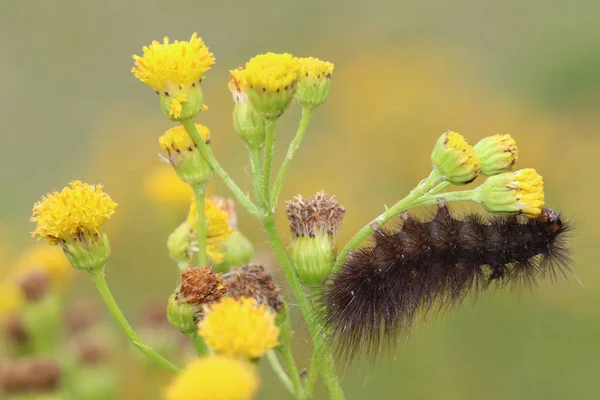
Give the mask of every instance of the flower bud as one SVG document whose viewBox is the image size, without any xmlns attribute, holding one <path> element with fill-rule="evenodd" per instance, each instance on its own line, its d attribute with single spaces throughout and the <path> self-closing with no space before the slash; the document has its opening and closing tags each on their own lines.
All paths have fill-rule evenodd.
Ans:
<svg viewBox="0 0 600 400">
<path fill-rule="evenodd" d="M 518 149 L 515 140 L 508 134 L 501 135 L 496 135 L 487 137 L 479 141 L 473 148 L 480 160 L 482 174 L 488 176 L 496 175 L 501 173 L 510 171 L 518 159 Z"/>
<path fill-rule="evenodd" d="M 518 213 L 523 214 L 529 218 L 534 218 L 540 215 L 544 204 L 543 178 L 533 169 L 523 169 L 514 172 L 504 173 L 488 177 L 484 183 L 475 190 L 476 196 L 476 200 L 484 206 L 489 212 L 496 213 L 509 213 L 514 214 Z"/>
<path fill-rule="evenodd" d="M 212 177 L 212 169 L 200 152 L 196 145 L 183 126 L 178 126 L 168 130 L 164 135 L 159 138 L 159 144 L 163 150 L 167 152 L 167 159 L 173 167 L 180 179 L 185 182 L 193 186 L 202 185 L 206 184 Z M 210 130 L 201 124 L 195 124 L 201 137 L 207 144 L 210 142 Z"/>
<path fill-rule="evenodd" d="M 185 267 L 192 261 L 193 254 L 190 243 L 190 232 L 192 229 L 190 225 L 186 222 L 184 222 L 169 235 L 167 242 L 167 247 L 171 258 L 179 265 Z"/>
<path fill-rule="evenodd" d="M 239 101 L 234 105 L 233 116 L 233 125 L 240 138 L 251 148 L 261 148 L 265 142 L 266 134 L 266 122 L 264 118 L 257 114 L 250 104 L 246 101 Z"/>
<path fill-rule="evenodd" d="M 306 199 L 299 195 L 292 200 L 287 202 L 286 210 L 293 239 L 291 246 L 291 255 L 299 278 L 308 285 L 320 285 L 331 274 L 336 255 L 336 246 L 335 242 L 345 210 L 337 201 L 334 196 L 328 196 L 322 191 Z"/>
<path fill-rule="evenodd" d="M 478 157 L 462 135 L 456 132 L 448 131 L 441 135 L 436 144 L 432 152 L 431 157 L 434 168 L 449 182 L 456 185 L 463 185 L 472 182 L 478 175 L 480 171 L 480 165 Z"/>
<path fill-rule="evenodd" d="M 196 309 L 191 305 L 177 299 L 178 295 L 174 292 L 169 298 L 167 309 L 167 319 L 172 326 L 184 334 L 192 334 L 196 329 L 196 322 L 195 317 Z"/>
<path fill-rule="evenodd" d="M 331 77 L 334 67 L 332 63 L 319 60 L 310 56 L 309 58 L 299 58 L 300 68 L 295 97 L 303 106 L 307 106 L 311 108 L 315 108 L 324 103 L 328 96 L 332 84 Z"/>
<path fill-rule="evenodd" d="M 70 242 L 66 242 L 62 244 L 64 250 L 67 257 L 73 266 L 77 269 L 90 271 L 91 272 L 103 269 L 111 253 L 110 244 L 107 236 L 104 232 L 101 236 L 93 236 L 86 240 Z"/>
<path fill-rule="evenodd" d="M 237 217 L 234 200 L 215 197 L 210 198 L 217 203 L 219 208 L 228 215 L 229 225 L 232 231 L 230 236 L 225 241 L 222 246 L 224 254 L 222 261 L 218 262 L 213 261 L 213 269 L 217 272 L 223 273 L 228 271 L 232 267 L 239 267 L 249 262 L 254 257 L 254 247 L 247 237 L 241 233 L 237 227 Z"/>
</svg>

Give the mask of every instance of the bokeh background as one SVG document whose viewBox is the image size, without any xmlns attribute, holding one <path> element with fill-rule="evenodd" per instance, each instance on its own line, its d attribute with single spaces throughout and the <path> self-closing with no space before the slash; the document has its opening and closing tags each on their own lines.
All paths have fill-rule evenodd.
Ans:
<svg viewBox="0 0 600 400">
<path fill-rule="evenodd" d="M 185 215 L 189 193 L 175 185 L 171 171 L 159 172 L 157 137 L 173 125 L 162 116 L 155 94 L 131 76 L 132 54 L 141 54 L 142 46 L 167 34 L 171 39 L 186 39 L 197 30 L 218 59 L 202 85 L 209 110 L 198 119 L 212 129 L 213 147 L 221 162 L 243 188 L 249 188 L 249 168 L 244 147 L 231 128 L 232 99 L 226 85 L 228 72 L 259 52 L 274 51 L 321 58 L 335 62 L 334 85 L 327 103 L 319 109 L 288 176 L 281 199 L 324 189 L 348 209 L 339 241 L 343 243 L 363 224 L 407 193 L 430 169 L 429 152 L 438 135 L 450 129 L 463 133 L 472 143 L 489 134 L 511 133 L 520 147 L 519 167 L 535 167 L 545 178 L 547 204 L 575 220 L 572 245 L 577 275 L 559 283 L 543 282 L 531 292 L 497 292 L 469 302 L 455 312 L 420 325 L 396 352 L 376 361 L 358 361 L 342 372 L 348 399 L 600 399 L 600 271 L 597 267 L 600 217 L 597 211 L 600 105 L 600 2 L 589 0 L 562 2 L 504 0 L 500 2 L 474 0 L 413 2 L 405 1 L 191 1 L 108 0 L 101 2 L 64 0 L 2 2 L 0 17 L 0 74 L 2 78 L 0 156 L 0 200 L 1 274 L 5 274 L 32 242 L 29 218 L 32 204 L 44 193 L 75 179 L 101 183 L 120 206 L 107 227 L 114 251 L 106 273 L 115 294 L 129 318 L 138 321 L 147 302 L 165 300 L 177 283 L 177 270 L 166 254 L 165 239 Z M 130 361 L 125 349 L 117 359 L 124 374 L 122 399 L 154 399 L 145 389 L 148 376 Z M 240 210 L 238 227 L 256 243 L 258 257 L 277 271 L 259 226 Z M 283 118 L 278 130 L 277 161 L 282 159 L 299 117 L 299 107 L 292 107 Z M 73 302 L 99 302 L 85 274 L 78 274 L 69 295 Z M 265 367 L 260 399 L 284 399 L 287 395 Z M 298 320 L 295 348 L 301 367 L 308 364 L 309 347 L 305 329 Z M 211 188 L 212 194 L 229 196 L 227 189 L 216 179 Z M 284 214 L 280 212 L 279 224 L 285 240 L 289 241 Z M 320 387 L 317 398 L 327 398 Z"/>
</svg>

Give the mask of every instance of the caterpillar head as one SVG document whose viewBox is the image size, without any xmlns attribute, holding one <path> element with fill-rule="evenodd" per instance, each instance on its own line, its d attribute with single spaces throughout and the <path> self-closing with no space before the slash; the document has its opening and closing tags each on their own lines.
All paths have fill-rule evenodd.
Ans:
<svg viewBox="0 0 600 400">
<path fill-rule="evenodd" d="M 563 227 L 563 224 L 558 214 L 551 209 L 543 209 L 539 217 L 540 221 L 546 224 L 549 230 L 554 233 L 557 233 L 561 231 Z"/>
</svg>

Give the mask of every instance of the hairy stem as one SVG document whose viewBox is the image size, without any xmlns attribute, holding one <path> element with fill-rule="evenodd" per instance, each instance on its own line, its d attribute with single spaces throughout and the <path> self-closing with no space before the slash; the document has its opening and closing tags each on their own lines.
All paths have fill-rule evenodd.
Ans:
<svg viewBox="0 0 600 400">
<path fill-rule="evenodd" d="M 196 205 L 197 228 L 198 252 L 198 267 L 203 268 L 207 265 L 206 248 L 206 233 L 207 229 L 205 215 L 205 205 L 206 197 L 205 193 L 206 185 L 199 185 L 193 187 Z"/>
<path fill-rule="evenodd" d="M 261 166 L 261 151 L 260 147 L 256 146 L 248 146 L 248 148 L 250 155 L 251 174 L 252 178 L 254 194 L 256 199 L 256 201 L 261 209 L 264 209 L 268 206 L 266 206 L 261 188 L 261 173 L 262 175 Z"/>
<path fill-rule="evenodd" d="M 345 261 L 350 251 L 354 250 L 369 236 L 374 232 L 374 227 L 381 226 L 402 212 L 414 206 L 418 199 L 433 188 L 443 188 L 444 177 L 434 170 L 433 170 L 428 177 L 421 181 L 408 195 L 371 221 L 354 235 L 341 251 L 336 259 L 334 270 L 338 270 Z"/>
<path fill-rule="evenodd" d="M 267 120 L 265 147 L 264 160 L 264 165 L 262 173 L 262 194 L 265 206 L 268 206 L 268 211 L 271 212 L 274 204 L 270 202 L 270 194 L 271 172 L 275 148 L 275 136 L 276 120 Z"/>
<path fill-rule="evenodd" d="M 140 338 L 131 326 L 123 314 L 115 300 L 108 286 L 103 270 L 89 272 L 90 276 L 102 298 L 109 311 L 113 317 L 127 336 L 140 351 L 150 358 L 157 362 L 160 366 L 173 372 L 178 372 L 179 368 L 154 351 L 154 350 L 142 342 Z"/>
<path fill-rule="evenodd" d="M 318 379 L 318 364 L 319 354 L 316 353 L 316 351 L 313 351 L 313 355 L 310 366 L 308 372 L 308 377 L 304 387 L 303 397 L 302 398 L 303 400 L 312 398 L 313 392 Z"/>
<path fill-rule="evenodd" d="M 208 348 L 204 341 L 202 337 L 201 337 L 196 333 L 195 332 L 187 335 L 192 343 L 196 352 L 199 357 L 206 355 L 208 352 Z"/>
<path fill-rule="evenodd" d="M 281 190 L 283 186 L 286 173 L 294 157 L 300 146 L 309 124 L 312 118 L 313 113 L 313 109 L 307 106 L 303 106 L 302 111 L 302 115 L 296 134 L 289 147 L 286 156 L 278 173 L 272 189 L 270 198 L 271 204 L 275 206 Z"/>
<path fill-rule="evenodd" d="M 292 383 L 286 372 L 280 362 L 276 354 L 273 350 L 269 350 L 266 355 L 267 358 L 275 374 L 283 385 L 291 394 L 296 395 L 296 392 Z"/>
<path fill-rule="evenodd" d="M 302 394 L 302 386 L 299 373 L 293 355 L 291 346 L 292 342 L 292 330 L 291 321 L 288 313 L 281 327 L 281 334 L 280 332 L 281 344 L 278 349 L 278 350 L 289 373 L 292 383 L 294 391 L 297 397 L 300 398 Z"/>
<path fill-rule="evenodd" d="M 201 137 L 192 118 L 180 121 L 197 146 L 201 154 L 216 174 L 220 177 L 233 193 L 240 204 L 256 219 L 261 219 L 262 216 L 260 211 L 257 206 L 253 203 L 246 193 L 241 190 L 225 170 L 216 159 L 212 151 L 211 147 L 207 145 Z"/>
</svg>

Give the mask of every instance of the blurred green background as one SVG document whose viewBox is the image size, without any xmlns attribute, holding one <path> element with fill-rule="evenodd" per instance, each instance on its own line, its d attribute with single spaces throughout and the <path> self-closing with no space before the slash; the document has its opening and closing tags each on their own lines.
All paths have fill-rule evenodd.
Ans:
<svg viewBox="0 0 600 400">
<path fill-rule="evenodd" d="M 168 34 L 171 39 L 187 39 L 196 30 L 218 59 L 202 85 L 209 110 L 197 120 L 211 128 L 213 148 L 224 166 L 249 191 L 249 168 L 244 147 L 231 127 L 232 100 L 227 87 L 228 72 L 256 54 L 271 51 L 318 57 L 335 63 L 333 89 L 327 103 L 319 109 L 286 180 L 281 199 L 324 189 L 348 209 L 339 241 L 343 243 L 367 221 L 406 194 L 430 170 L 429 149 L 441 133 L 450 129 L 463 133 L 472 143 L 489 134 L 511 133 L 521 149 L 518 167 L 534 167 L 544 176 L 547 204 L 576 221 L 572 243 L 577 275 L 559 283 L 543 282 L 531 292 L 496 292 L 468 302 L 457 311 L 418 326 L 396 352 L 374 362 L 358 361 L 342 372 L 348 399 L 600 399 L 600 272 L 597 268 L 600 216 L 594 209 L 600 193 L 595 172 L 600 154 L 600 32 L 598 25 L 600 2 L 580 0 L 564 2 L 506 0 L 502 2 L 472 0 L 413 2 L 378 1 L 164 1 L 112 0 L 102 1 L 3 1 L 0 16 L 0 73 L 3 83 L 0 110 L 2 124 L 0 170 L 0 227 L 2 274 L 31 242 L 29 217 L 32 204 L 45 192 L 64 186 L 71 178 L 103 183 L 119 207 L 107 227 L 114 251 L 106 273 L 115 295 L 133 321 L 147 301 L 166 299 L 177 283 L 177 270 L 166 254 L 165 239 L 185 215 L 188 195 L 153 175 L 159 167 L 157 137 L 173 125 L 162 116 L 155 94 L 131 76 L 132 54 L 141 54 L 141 47 Z M 255 242 L 259 259 L 276 269 L 258 225 L 239 209 L 239 228 Z M 299 106 L 288 110 L 278 129 L 278 160 L 282 159 L 299 117 Z M 144 377 L 128 365 L 122 399 L 150 399 L 141 389 Z M 78 274 L 72 293 L 73 301 L 99 301 L 86 276 Z M 265 367 L 260 399 L 281 399 L 287 395 Z M 295 349 L 301 366 L 307 366 L 310 351 L 305 328 L 298 323 Z M 216 179 L 210 193 L 228 196 L 230 192 Z M 285 241 L 289 241 L 284 214 L 280 211 L 279 222 Z"/>
</svg>

